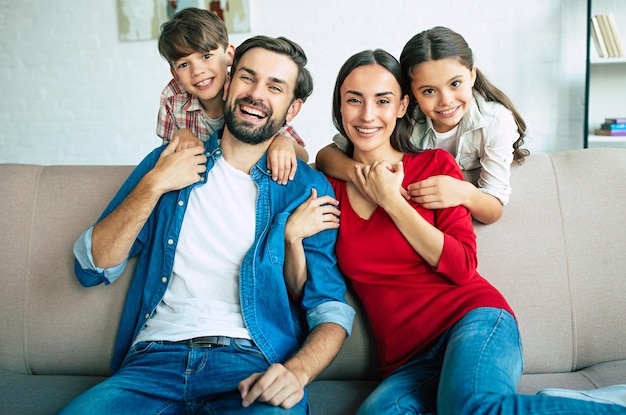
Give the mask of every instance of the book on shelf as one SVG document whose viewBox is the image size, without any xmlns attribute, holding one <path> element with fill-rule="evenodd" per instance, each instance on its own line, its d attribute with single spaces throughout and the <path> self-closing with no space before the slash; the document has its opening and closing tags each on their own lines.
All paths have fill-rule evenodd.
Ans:
<svg viewBox="0 0 626 415">
<path fill-rule="evenodd" d="M 609 56 L 605 41 L 599 26 L 598 15 L 592 17 L 591 22 L 591 36 L 594 42 L 598 56 L 599 58 L 604 58 Z"/>
<path fill-rule="evenodd" d="M 616 131 L 626 131 L 626 123 L 619 123 L 621 124 L 613 123 L 602 123 L 601 125 L 601 129 L 603 130 Z"/>
<path fill-rule="evenodd" d="M 595 135 L 610 136 L 626 136 L 626 130 L 611 130 L 599 129 L 595 129 L 594 131 Z"/>
<path fill-rule="evenodd" d="M 612 118 L 605 118 L 604 123 L 609 124 L 626 124 L 626 117 L 616 117 Z"/>
<path fill-rule="evenodd" d="M 622 45 L 620 36 L 615 19 L 613 14 L 599 14 L 593 16 L 591 20 L 591 34 L 599 57 L 603 58 L 608 57 L 624 57 L 624 50 Z"/>
<path fill-rule="evenodd" d="M 613 14 L 608 14 L 607 17 L 615 48 L 616 56 L 619 57 L 624 57 L 624 50 L 621 41 L 621 39 L 614 16 Z"/>
</svg>

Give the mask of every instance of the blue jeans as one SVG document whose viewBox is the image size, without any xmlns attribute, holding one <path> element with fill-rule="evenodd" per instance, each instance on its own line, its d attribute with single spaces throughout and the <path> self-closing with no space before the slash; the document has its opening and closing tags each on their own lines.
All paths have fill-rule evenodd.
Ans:
<svg viewBox="0 0 626 415">
<path fill-rule="evenodd" d="M 219 347 L 190 347 L 184 344 L 163 344 L 159 342 L 141 342 L 131 348 L 125 359 L 121 368 L 111 377 L 75 398 L 59 415 L 76 414 L 104 415 L 117 414 L 147 415 L 200 414 L 308 414 L 308 407 L 306 397 L 294 407 L 289 410 L 258 402 L 244 409 L 237 386 L 239 382 L 253 373 L 266 371 L 269 365 L 256 346 L 244 346 L 237 344 Z"/>
<path fill-rule="evenodd" d="M 359 409 L 358 415 L 411 414 L 467 415 L 490 414 L 557 414 L 562 415 L 585 414 L 626 414 L 626 407 L 554 397 L 516 394 L 516 386 L 521 377 L 523 369 L 523 356 L 521 342 L 516 320 L 505 310 L 490 308 L 479 308 L 470 312 L 443 334 L 436 344 L 427 352 L 418 356 L 395 371 L 376 388 Z"/>
</svg>

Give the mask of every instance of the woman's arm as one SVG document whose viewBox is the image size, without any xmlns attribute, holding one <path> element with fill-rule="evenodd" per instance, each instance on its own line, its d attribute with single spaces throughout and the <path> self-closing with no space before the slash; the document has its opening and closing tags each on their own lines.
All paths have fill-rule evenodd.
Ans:
<svg viewBox="0 0 626 415">
<path fill-rule="evenodd" d="M 285 282 L 288 289 L 295 298 L 300 298 L 307 279 L 307 269 L 304 248 L 302 243 L 303 239 L 324 230 L 338 228 L 340 211 L 337 209 L 338 201 L 330 196 L 317 197 L 317 190 L 313 187 L 310 197 L 291 214 L 285 226 L 285 258 L 283 267 Z"/>
</svg>

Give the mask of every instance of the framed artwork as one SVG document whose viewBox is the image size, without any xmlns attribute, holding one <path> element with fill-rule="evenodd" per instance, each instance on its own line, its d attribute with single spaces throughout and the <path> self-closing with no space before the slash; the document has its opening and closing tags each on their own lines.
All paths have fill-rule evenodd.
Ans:
<svg viewBox="0 0 626 415">
<path fill-rule="evenodd" d="M 118 28 L 120 41 L 133 41 L 157 39 L 160 32 L 160 26 L 179 10 L 190 7 L 204 8 L 215 12 L 226 24 L 229 34 L 250 32 L 250 19 L 249 0 L 117 0 L 118 12 Z"/>
</svg>

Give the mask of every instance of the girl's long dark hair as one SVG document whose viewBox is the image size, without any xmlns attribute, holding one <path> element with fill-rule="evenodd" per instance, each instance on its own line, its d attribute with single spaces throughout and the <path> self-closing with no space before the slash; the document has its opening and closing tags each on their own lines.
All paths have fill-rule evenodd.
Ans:
<svg viewBox="0 0 626 415">
<path fill-rule="evenodd" d="M 448 58 L 456 59 L 470 70 L 474 69 L 474 60 L 472 51 L 463 37 L 449 28 L 438 26 L 420 33 L 411 38 L 404 47 L 400 57 L 400 64 L 406 75 L 411 79 L 413 69 L 423 62 Z M 526 124 L 522 117 L 516 109 L 511 100 L 499 89 L 489 82 L 482 72 L 476 68 L 476 80 L 472 89 L 484 97 L 486 101 L 494 101 L 501 104 L 511 111 L 518 129 L 519 137 L 513 145 L 513 153 L 516 161 L 520 161 L 531 153 L 527 149 L 522 148 L 526 134 Z M 416 122 L 425 122 L 425 116 Z"/>
</svg>

